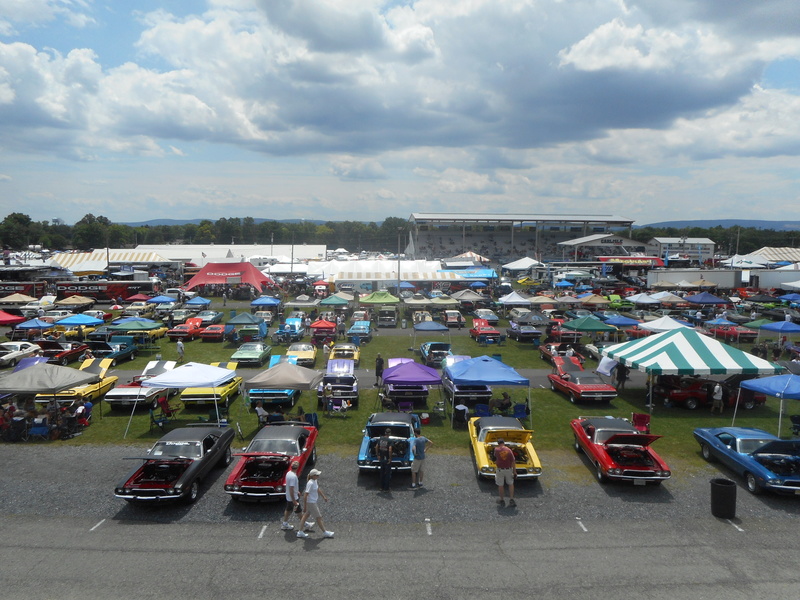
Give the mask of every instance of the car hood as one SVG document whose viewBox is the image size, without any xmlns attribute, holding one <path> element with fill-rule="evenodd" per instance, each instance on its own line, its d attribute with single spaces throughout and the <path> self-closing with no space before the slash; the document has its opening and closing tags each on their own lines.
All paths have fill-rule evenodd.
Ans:
<svg viewBox="0 0 800 600">
<path fill-rule="evenodd" d="M 623 434 L 616 434 L 612 436 L 606 441 L 604 445 L 619 445 L 642 446 L 648 446 L 661 437 L 660 435 L 644 434 L 628 433 Z"/>
<path fill-rule="evenodd" d="M 778 440 L 769 442 L 752 453 L 754 456 L 765 455 L 783 455 L 800 457 L 800 440 Z"/>
<path fill-rule="evenodd" d="M 487 431 L 484 440 L 487 443 L 496 443 L 498 439 L 503 439 L 504 441 L 519 444 L 525 444 L 530 440 L 532 432 L 531 430 L 512 429 L 502 430 L 499 429 Z"/>
</svg>

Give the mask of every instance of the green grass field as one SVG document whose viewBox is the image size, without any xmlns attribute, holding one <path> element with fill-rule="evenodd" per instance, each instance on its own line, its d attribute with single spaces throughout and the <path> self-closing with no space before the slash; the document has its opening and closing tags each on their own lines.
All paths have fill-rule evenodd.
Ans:
<svg viewBox="0 0 800 600">
<path fill-rule="evenodd" d="M 533 379 L 530 393 L 535 445 L 540 452 L 570 449 L 572 440 L 568 421 L 580 415 L 610 415 L 629 418 L 632 412 L 645 412 L 645 389 L 627 389 L 609 405 L 572 405 L 565 397 L 550 391 L 545 377 L 539 375 Z M 712 415 L 705 408 L 694 411 L 658 406 L 654 409 L 652 432 L 665 436 L 653 446 L 668 460 L 698 464 L 702 462 L 691 431 L 696 427 L 731 425 L 732 409 L 726 409 L 724 416 Z M 95 410 L 93 424 L 81 435 L 69 441 L 52 443 L 87 444 L 150 444 L 162 435 L 156 428 L 151 432 L 148 412 L 137 412 L 131 420 L 129 412 L 112 411 L 102 402 Z M 377 409 L 377 388 L 361 385 L 360 406 L 349 411 L 346 417 L 327 417 L 320 413 L 321 431 L 318 443 L 320 451 L 355 455 L 367 416 Z M 504 363 L 520 369 L 549 369 L 531 344 L 519 344 L 510 340 L 504 346 L 481 348 L 463 332 L 451 338 L 454 354 L 501 354 Z M 448 420 L 432 410 L 434 403 L 441 399 L 440 390 L 432 389 L 429 401 L 431 424 L 423 428 L 425 435 L 435 441 L 437 452 L 468 454 L 469 448 L 466 430 L 452 430 Z M 378 352 L 384 357 L 419 357 L 412 347 L 412 331 L 398 335 L 378 334 L 362 348 L 360 372 L 371 370 Z M 779 400 L 771 398 L 764 407 L 738 413 L 736 425 L 757 427 L 777 434 Z M 186 361 L 208 363 L 227 360 L 236 349 L 232 344 L 205 343 L 196 340 L 186 343 Z M 230 408 L 230 421 L 240 426 L 246 440 L 237 440 L 236 445 L 244 446 L 257 430 L 257 417 L 245 407 L 242 398 L 236 398 Z M 157 349 L 119 367 L 139 372 L 159 352 L 164 360 L 178 359 L 174 343 L 162 338 Z M 169 427 L 198 422 L 210 412 L 208 407 L 201 409 L 183 409 Z M 315 392 L 303 392 L 298 403 L 306 412 L 317 412 Z M 524 401 L 528 388 L 495 388 L 495 394 L 507 390 L 515 401 Z M 430 337 L 417 336 L 415 345 L 430 339 L 447 340 L 448 335 Z M 319 353 L 316 368 L 324 369 L 324 356 Z M 285 353 L 285 347 L 275 347 L 272 353 Z M 784 424 L 783 435 L 787 436 L 788 424 Z M 504 330 L 507 324 L 502 320 L 499 329 Z M 589 360 L 587 368 L 592 369 L 595 365 Z M 127 438 L 122 438 L 130 423 Z"/>
</svg>

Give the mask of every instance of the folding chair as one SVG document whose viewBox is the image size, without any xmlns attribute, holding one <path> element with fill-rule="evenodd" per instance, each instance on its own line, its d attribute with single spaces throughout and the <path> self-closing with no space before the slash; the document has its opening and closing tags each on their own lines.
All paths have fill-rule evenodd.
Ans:
<svg viewBox="0 0 800 600">
<path fill-rule="evenodd" d="M 340 398 L 332 398 L 330 402 L 329 416 L 338 415 L 343 417 L 347 417 L 347 410 L 348 406 L 347 403 Z"/>
<path fill-rule="evenodd" d="M 397 408 L 399 412 L 407 413 L 411 413 L 413 410 L 413 402 L 397 402 Z"/>
<path fill-rule="evenodd" d="M 650 422 L 651 418 L 649 414 L 643 413 L 632 413 L 631 421 L 633 425 L 636 430 L 645 433 L 650 433 Z"/>
<path fill-rule="evenodd" d="M 173 407 L 169 405 L 168 397 L 166 395 L 160 396 L 157 400 L 157 405 L 161 410 L 162 415 L 168 418 L 173 420 L 177 419 L 177 415 L 180 409 Z"/>
<path fill-rule="evenodd" d="M 474 412 L 475 412 L 475 416 L 480 417 L 489 417 L 492 413 L 490 408 L 488 404 L 476 404 Z"/>
<path fill-rule="evenodd" d="M 455 409 L 453 419 L 453 428 L 463 427 L 466 428 L 467 424 L 468 413 L 467 409 Z"/>
<path fill-rule="evenodd" d="M 528 417 L 527 409 L 527 405 L 522 403 L 515 403 L 513 406 L 513 410 L 512 417 L 519 419 L 524 419 Z"/>
<path fill-rule="evenodd" d="M 150 432 L 152 432 L 154 427 L 164 431 L 169 421 L 168 417 L 162 414 L 157 415 L 153 409 L 149 409 L 150 419 Z"/>
</svg>

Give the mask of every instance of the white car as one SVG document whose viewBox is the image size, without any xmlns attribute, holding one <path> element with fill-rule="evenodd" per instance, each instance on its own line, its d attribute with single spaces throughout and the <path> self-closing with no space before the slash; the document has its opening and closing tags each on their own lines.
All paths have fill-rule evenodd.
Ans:
<svg viewBox="0 0 800 600">
<path fill-rule="evenodd" d="M 509 310 L 509 319 L 513 321 L 517 320 L 521 317 L 532 311 L 527 308 L 517 307 Z"/>
<path fill-rule="evenodd" d="M 181 288 L 169 288 L 164 291 L 164 294 L 171 297 L 178 298 L 181 293 L 185 298 L 189 299 L 193 298 L 197 296 L 197 292 L 193 291 L 182 290 Z"/>
<path fill-rule="evenodd" d="M 496 313 L 489 309 L 476 309 L 472 314 L 477 318 L 486 320 L 490 325 L 497 325 L 499 321 L 499 318 Z"/>
<path fill-rule="evenodd" d="M 23 341 L 21 342 L 10 342 L 0 343 L 0 366 L 5 367 L 14 367 L 20 359 L 31 356 L 37 351 L 42 349 L 38 345 Z"/>
</svg>

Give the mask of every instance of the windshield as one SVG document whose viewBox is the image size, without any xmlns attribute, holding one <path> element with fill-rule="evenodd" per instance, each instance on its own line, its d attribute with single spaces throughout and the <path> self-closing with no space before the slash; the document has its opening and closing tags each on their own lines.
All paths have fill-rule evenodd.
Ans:
<svg viewBox="0 0 800 600">
<path fill-rule="evenodd" d="M 300 454 L 299 449 L 296 441 L 292 440 L 262 439 L 258 439 L 252 441 L 247 450 L 248 453 L 272 453 L 296 456 Z"/>
<path fill-rule="evenodd" d="M 156 457 L 171 457 L 194 458 L 198 458 L 202 456 L 202 450 L 200 442 L 194 441 L 158 441 L 150 451 L 149 455 Z"/>
<path fill-rule="evenodd" d="M 737 441 L 739 446 L 738 452 L 745 454 L 750 454 L 757 450 L 757 449 L 774 440 L 770 439 L 741 439 Z"/>
</svg>

